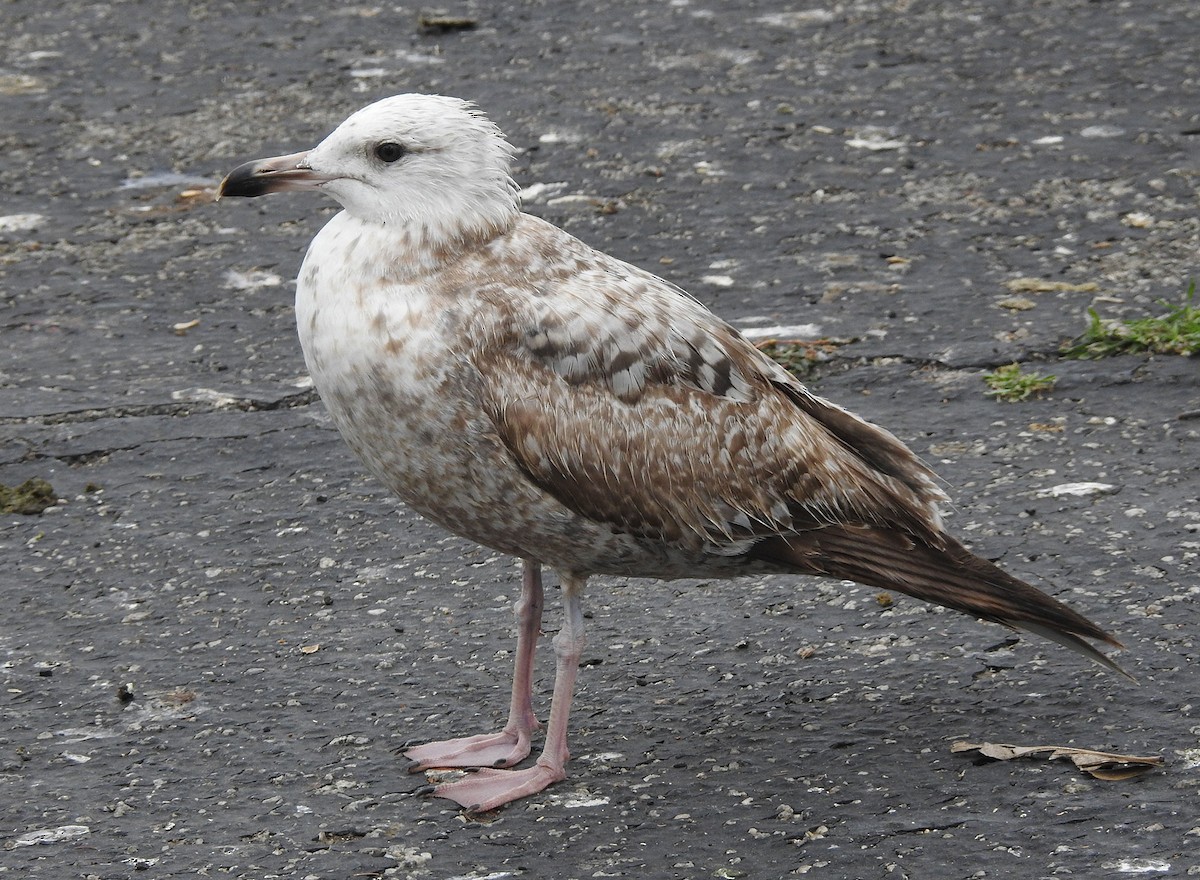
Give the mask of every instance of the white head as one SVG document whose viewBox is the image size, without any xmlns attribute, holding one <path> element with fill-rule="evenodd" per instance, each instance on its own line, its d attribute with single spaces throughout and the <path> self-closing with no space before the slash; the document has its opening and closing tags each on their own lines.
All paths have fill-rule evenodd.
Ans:
<svg viewBox="0 0 1200 880">
<path fill-rule="evenodd" d="M 470 103 L 456 98 L 432 95 L 406 94 L 380 100 L 354 113 L 311 151 L 246 163 L 229 174 L 220 187 L 221 196 L 256 196 L 284 190 L 319 189 L 340 202 L 348 213 L 364 221 L 400 225 L 410 234 L 431 244 L 494 234 L 510 226 L 519 210 L 518 190 L 508 171 L 513 149 L 496 126 Z"/>
</svg>

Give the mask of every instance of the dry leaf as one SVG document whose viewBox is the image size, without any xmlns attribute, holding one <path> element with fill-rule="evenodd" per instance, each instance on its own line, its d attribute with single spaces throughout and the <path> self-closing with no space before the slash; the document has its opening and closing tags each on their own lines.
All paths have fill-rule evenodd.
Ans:
<svg viewBox="0 0 1200 880">
<path fill-rule="evenodd" d="M 1074 283 L 1059 281 L 1053 281 L 1030 277 L 1023 277 L 1005 281 L 1005 285 L 1012 293 L 1031 292 L 1094 292 L 1098 290 L 1098 286 L 1095 282 Z"/>
<path fill-rule="evenodd" d="M 1049 759 L 1067 757 L 1080 769 L 1099 779 L 1106 780 L 1119 780 L 1128 779 L 1164 765 L 1164 759 L 1160 756 L 1133 756 L 1060 746 L 1021 746 L 997 743 L 973 743 L 958 741 L 951 746 L 952 753 L 973 752 L 997 760 L 1008 760 L 1042 754 L 1046 754 Z"/>
<path fill-rule="evenodd" d="M 176 194 L 174 207 L 178 209 L 184 209 L 199 205 L 214 203 L 217 199 L 217 190 L 213 187 L 204 186 L 204 187 L 187 188 Z"/>
<path fill-rule="evenodd" d="M 300 652 L 304 654 L 312 654 L 320 650 L 320 644 L 309 645 L 300 647 Z"/>
<path fill-rule="evenodd" d="M 162 702 L 168 705 L 183 706 L 195 700 L 197 696 L 196 692 L 186 688 L 180 687 L 172 690 L 163 695 Z"/>
<path fill-rule="evenodd" d="M 429 12 L 421 14 L 418 18 L 419 27 L 426 32 L 441 33 L 474 29 L 478 24 L 478 19 L 468 16 Z"/>
</svg>

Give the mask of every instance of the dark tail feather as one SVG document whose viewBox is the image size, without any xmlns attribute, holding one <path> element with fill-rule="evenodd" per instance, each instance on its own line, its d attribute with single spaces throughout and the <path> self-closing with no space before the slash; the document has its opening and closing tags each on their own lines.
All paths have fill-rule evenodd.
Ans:
<svg viewBox="0 0 1200 880">
<path fill-rule="evenodd" d="M 752 552 L 753 557 L 796 571 L 853 581 L 878 588 L 894 590 L 980 618 L 1032 632 L 1071 649 L 1134 681 L 1120 666 L 1086 640 L 1091 639 L 1121 648 L 1119 641 L 1072 609 L 972 553 L 954 539 L 945 535 L 943 548 L 931 546 L 898 532 L 863 527 L 831 526 L 760 542 Z"/>
</svg>

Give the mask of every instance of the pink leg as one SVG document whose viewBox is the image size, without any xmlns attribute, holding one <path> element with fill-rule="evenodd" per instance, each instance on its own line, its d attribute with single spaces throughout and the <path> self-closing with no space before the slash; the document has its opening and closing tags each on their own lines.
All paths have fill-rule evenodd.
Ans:
<svg viewBox="0 0 1200 880">
<path fill-rule="evenodd" d="M 581 598 L 586 579 L 563 575 L 564 626 L 553 641 L 556 658 L 556 676 L 544 750 L 533 767 L 521 770 L 481 769 L 462 780 L 438 786 L 431 794 L 455 801 L 472 813 L 486 812 L 526 796 L 533 794 L 566 777 L 565 764 L 569 756 L 567 744 L 568 720 L 581 653 L 585 643 L 584 637 Z"/>
<path fill-rule="evenodd" d="M 413 763 L 408 767 L 409 773 L 429 768 L 469 767 L 510 767 L 522 761 L 531 752 L 531 734 L 539 726 L 532 707 L 532 680 L 535 650 L 540 629 L 543 604 L 543 590 L 540 564 L 525 559 L 521 594 L 515 606 L 518 636 L 509 718 L 501 732 L 427 743 L 409 749 L 404 753 Z"/>
</svg>

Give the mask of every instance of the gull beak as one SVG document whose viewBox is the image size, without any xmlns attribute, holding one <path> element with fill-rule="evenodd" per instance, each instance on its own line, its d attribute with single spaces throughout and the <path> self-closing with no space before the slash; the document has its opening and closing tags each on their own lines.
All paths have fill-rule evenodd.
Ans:
<svg viewBox="0 0 1200 880">
<path fill-rule="evenodd" d="M 334 178 L 314 172 L 308 164 L 308 151 L 248 162 L 237 167 L 226 176 L 220 185 L 217 197 L 255 197 L 275 192 L 314 189 Z"/>
</svg>

